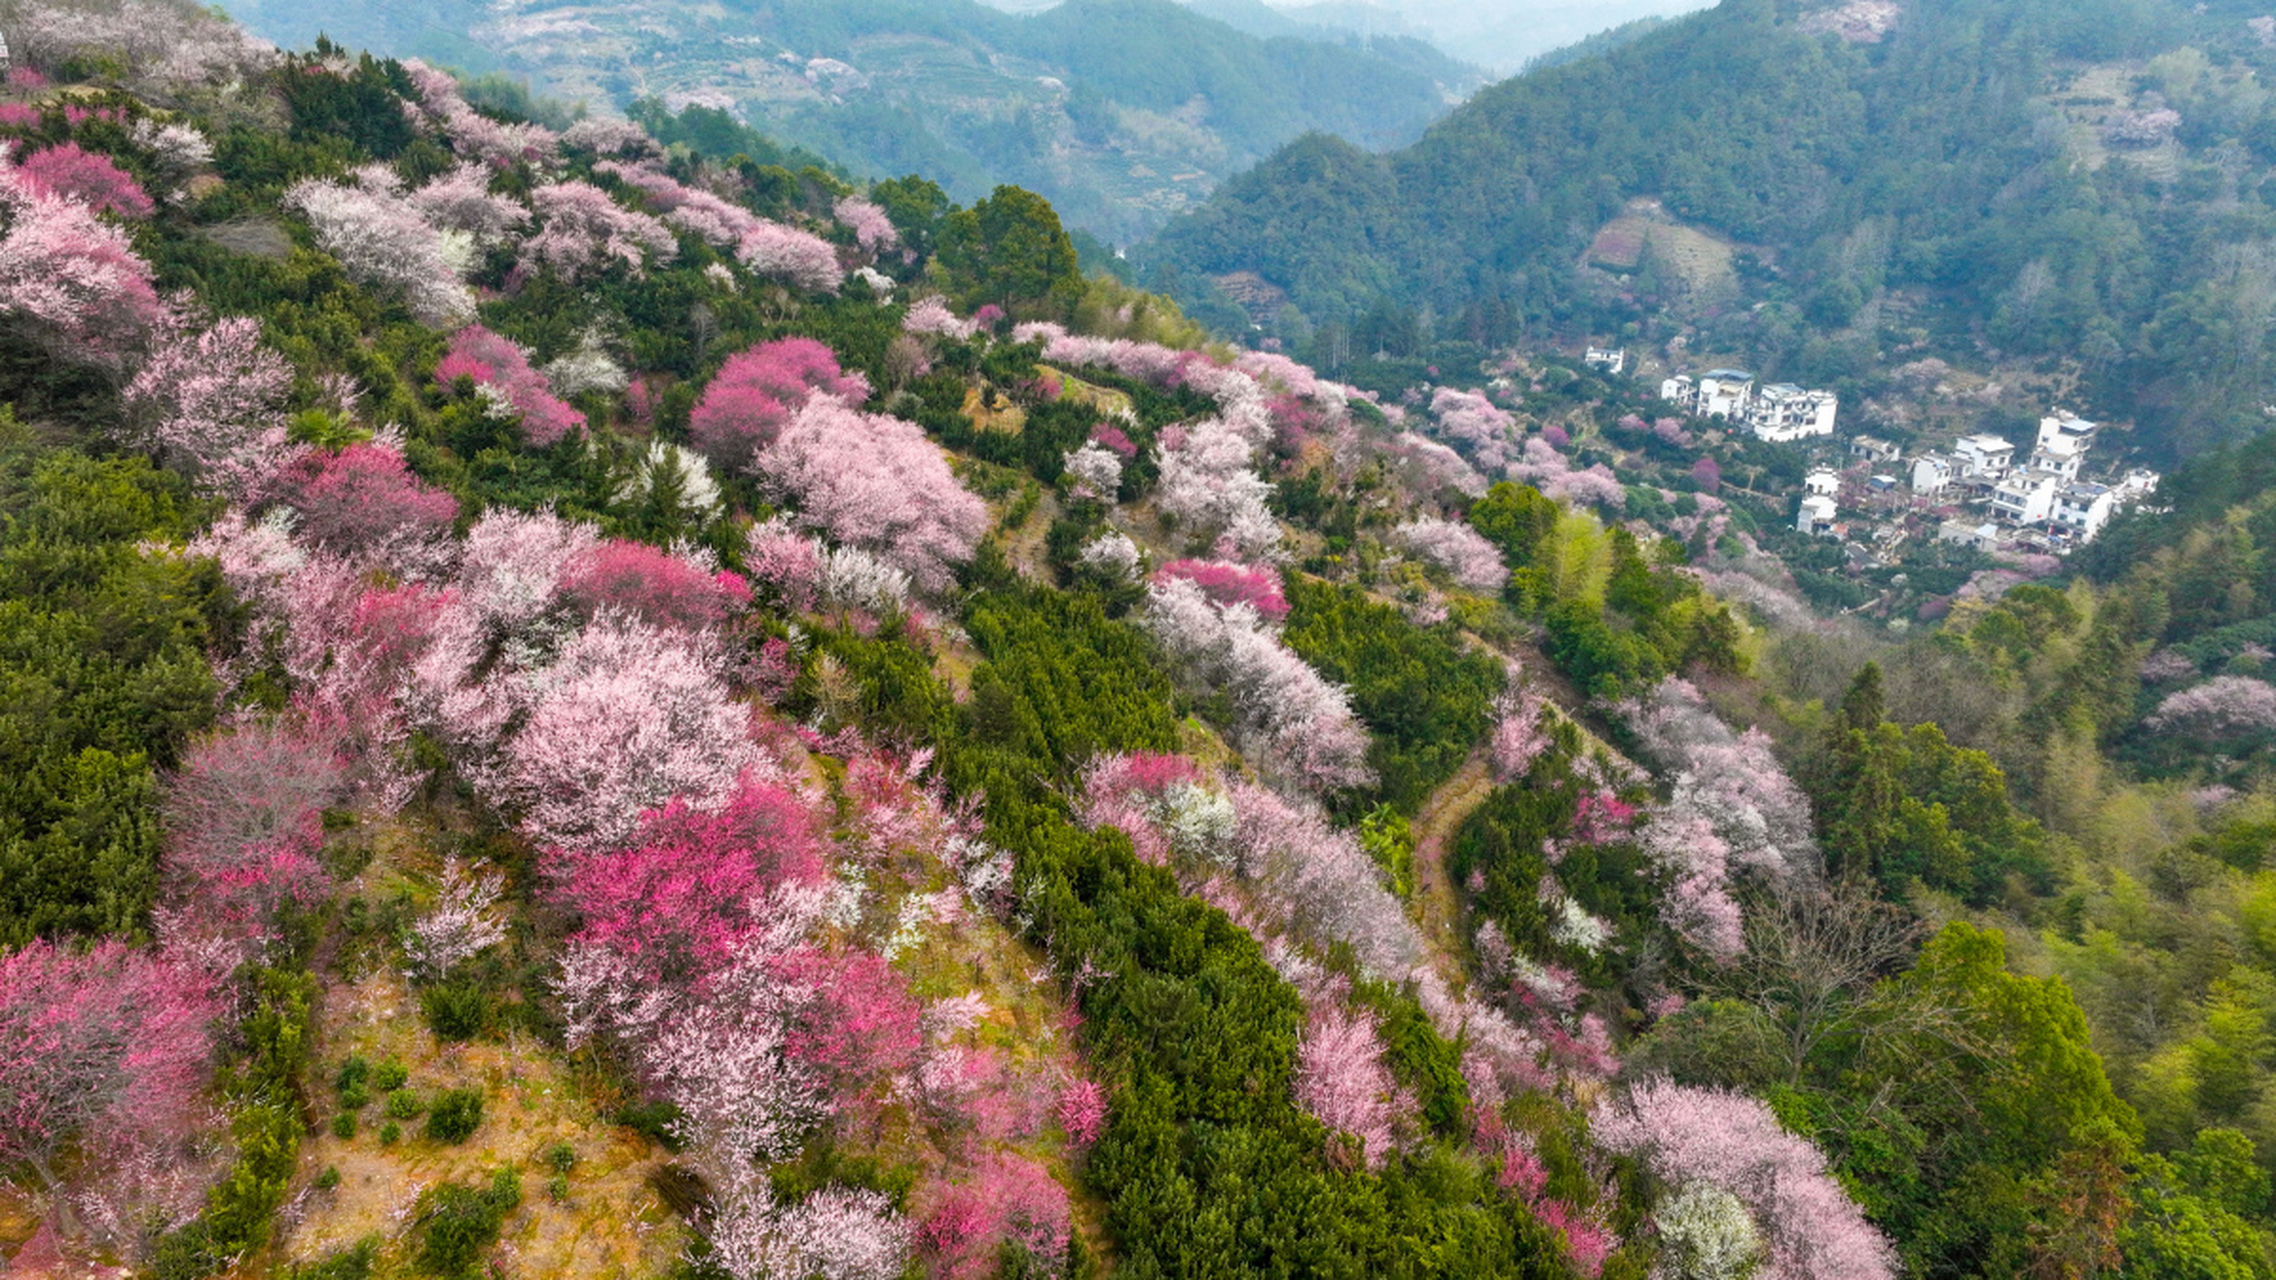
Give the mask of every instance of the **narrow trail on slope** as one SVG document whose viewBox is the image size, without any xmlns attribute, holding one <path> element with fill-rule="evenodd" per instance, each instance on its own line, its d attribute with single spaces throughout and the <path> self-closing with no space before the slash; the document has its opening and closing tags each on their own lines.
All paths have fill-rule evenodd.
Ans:
<svg viewBox="0 0 2276 1280">
<path fill-rule="evenodd" d="M 1451 984 L 1466 985 L 1468 970 L 1460 897 L 1446 861 L 1451 842 L 1463 823 L 1484 803 L 1493 788 L 1485 751 L 1476 750 L 1457 773 L 1431 795 L 1414 820 L 1414 893 L 1408 907 L 1442 977 Z"/>
</svg>

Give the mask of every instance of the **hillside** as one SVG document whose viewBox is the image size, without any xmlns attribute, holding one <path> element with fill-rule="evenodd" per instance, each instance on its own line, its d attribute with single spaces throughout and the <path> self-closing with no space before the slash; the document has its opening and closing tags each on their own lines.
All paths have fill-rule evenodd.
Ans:
<svg viewBox="0 0 2276 1280">
<path fill-rule="evenodd" d="M 550 125 L 423 61 L 265 47 L 205 8 L 156 0 L 8 0 L 0 146 L 0 1255 L 12 1275 L 334 1280 L 588 1275 L 703 1280 L 1324 1276 L 1622 1280 L 2275 1275 L 2270 823 L 2266 449 L 2221 456 L 2172 482 L 2202 496 L 2111 531 L 2113 561 L 2066 585 L 2053 558 L 1950 549 L 1834 619 L 1798 599 L 1840 589 L 1841 548 L 1794 531 L 1774 479 L 1800 456 L 1646 411 L 1635 385 L 1554 353 L 1501 357 L 1485 386 L 1362 391 L 1283 355 L 1214 344 L 1169 301 L 1080 269 L 1052 204 L 1013 185 L 959 203 L 923 177 L 852 181 L 749 132 L 726 158 L 659 140 L 731 128 L 715 111 Z"/>
<path fill-rule="evenodd" d="M 2093 417 L 2139 423 L 2141 442 L 2160 457 L 2190 453 L 2259 428 L 2271 366 L 2266 182 L 2276 162 L 2266 81 L 2276 53 L 2233 4 L 2193 9 L 2159 0 L 2056 4 L 1931 0 L 1841 7 L 1733 0 L 1591 57 L 1535 71 L 1478 94 L 1411 146 L 1379 156 L 1323 136 L 1299 140 L 1174 223 L 1135 257 L 1221 329 L 1252 322 L 1334 369 L 1354 353 L 1420 354 L 1419 344 L 1621 337 L 1657 350 L 1677 339 L 1787 380 L 1837 387 L 1851 405 L 1891 395 L 1895 367 L 1928 357 L 1999 374 L 2070 376 Z M 1657 201 L 1676 223 L 1740 247 L 1738 292 L 1704 291 L 1665 263 L 1605 261 L 1588 246 L 1639 200 Z M 1293 309 L 1235 308 L 1209 281 L 1260 278 Z"/>
<path fill-rule="evenodd" d="M 232 10 L 252 30 L 283 43 L 309 43 L 320 33 L 357 47 L 526 79 L 541 95 L 618 111 L 643 98 L 726 109 L 781 141 L 821 151 L 863 178 L 923 173 L 966 201 L 1003 182 L 1044 193 L 1075 223 L 1112 245 L 1137 239 L 1291 138 L 1319 129 L 1377 148 L 1403 144 L 1486 77 L 1414 39 L 1248 35 L 1167 0 L 1077 0 L 1028 17 L 1007 14 L 970 0 L 743 0 L 725 5 L 656 0 L 638 4 L 499 8 L 466 0 L 360 3 L 253 0 Z"/>
</svg>

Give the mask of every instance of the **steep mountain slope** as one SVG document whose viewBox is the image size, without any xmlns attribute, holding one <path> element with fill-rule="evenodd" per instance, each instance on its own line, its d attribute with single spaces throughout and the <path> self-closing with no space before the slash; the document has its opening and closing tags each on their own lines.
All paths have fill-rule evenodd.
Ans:
<svg viewBox="0 0 2276 1280">
<path fill-rule="evenodd" d="M 554 127 L 469 101 L 467 85 L 421 62 L 270 50 L 187 2 L 7 0 L 14 67 L 0 88 L 0 905 L 0 1251 L 13 1275 L 77 1276 L 116 1264 L 163 1280 L 587 1274 L 742 1280 L 1141 1276 L 1784 1277 L 2269 1274 L 2267 1025 L 2247 827 L 2203 857 L 2161 841 L 2238 797 L 2051 780 L 2142 703 L 2132 660 L 2166 564 L 2147 563 L 2140 602 L 1986 586 L 1925 644 L 1781 602 L 1765 495 L 1719 485 L 1749 448 L 1643 423 L 1634 388 L 1561 358 L 1511 358 L 1484 392 L 1440 386 L 1387 406 L 1281 355 L 1213 347 L 1163 299 L 1081 276 L 1052 206 L 1015 187 L 960 207 L 930 184 L 690 155 L 620 121 Z M 2229 530 L 2242 587 L 2186 598 L 2259 621 L 2254 511 Z M 2154 837 L 2148 882 L 2080 851 L 2129 819 Z M 2258 786 L 2265 757 L 2205 753 L 2155 766 Z M 2174 684 L 2265 656 L 2238 646 L 2160 666 Z M 2165 538 L 2185 559 L 2220 543 L 2196 526 Z"/>
<path fill-rule="evenodd" d="M 1761 0 L 1733 0 L 1594 58 L 1538 71 L 1482 92 L 1412 146 L 1380 157 L 1324 138 L 1303 139 L 1172 225 L 1142 256 L 1191 302 L 1207 302 L 1208 280 L 1238 279 L 1245 299 L 1260 280 L 1295 306 L 1287 316 L 1250 306 L 1249 318 L 1291 340 L 1333 339 L 1314 354 L 1381 344 L 1384 312 L 1433 316 L 1437 335 L 1501 344 L 1518 335 L 1631 333 L 1736 355 L 1782 377 L 1840 386 L 1856 404 L 1885 389 L 1887 368 L 1928 353 L 1978 364 L 1996 357 L 2069 366 L 2098 415 L 2140 421 L 2158 448 L 2184 452 L 2260 424 L 2270 366 L 2269 99 L 2263 79 L 2276 57 L 2236 5 L 2196 10 L 2158 0 L 2103 0 L 2083 5 L 1944 0 L 1827 9 Z M 1736 250 L 1736 272 L 1706 283 L 1653 256 L 1608 251 L 1598 233 L 1642 202 Z"/>
<path fill-rule="evenodd" d="M 968 0 L 744 0 L 721 6 L 657 0 L 635 5 L 483 5 L 464 0 L 339 4 L 256 0 L 236 10 L 252 30 L 292 44 L 324 32 L 353 45 L 527 78 L 546 96 L 622 107 L 642 97 L 727 108 L 786 142 L 808 146 L 871 178 L 923 172 L 966 201 L 1001 183 L 1018 183 L 1048 195 L 1070 220 L 1113 244 L 1137 238 L 1293 136 L 1322 129 L 1377 148 L 1405 143 L 1484 77 L 1414 39 L 1256 38 L 1165 0 L 1079 0 L 1030 16 L 1009 15 Z"/>
</svg>

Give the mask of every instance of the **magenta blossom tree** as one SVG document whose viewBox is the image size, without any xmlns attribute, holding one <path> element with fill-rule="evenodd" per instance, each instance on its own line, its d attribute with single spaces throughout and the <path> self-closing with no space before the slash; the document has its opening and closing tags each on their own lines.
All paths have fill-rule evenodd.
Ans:
<svg viewBox="0 0 2276 1280">
<path fill-rule="evenodd" d="M 763 923 L 753 910 L 781 885 L 818 883 L 822 877 L 826 819 L 807 798 L 783 786 L 746 775 L 724 807 L 709 813 L 678 799 L 644 817 L 638 838 L 622 851 L 561 851 L 550 858 L 553 900 L 580 921 L 577 938 L 625 958 L 641 982 L 683 988 L 730 962 L 740 941 Z"/>
<path fill-rule="evenodd" d="M 689 416 L 689 437 L 699 450 L 719 465 L 742 469 L 752 468 L 758 449 L 768 446 L 812 396 L 823 393 L 857 404 L 869 398 L 869 387 L 859 374 L 843 374 L 831 349 L 812 338 L 792 337 L 758 345 L 728 358 Z"/>
<path fill-rule="evenodd" d="M 1169 562 L 1156 571 L 1153 581 L 1161 583 L 1182 579 L 1192 582 L 1214 603 L 1220 606 L 1247 605 L 1265 622 L 1278 623 L 1285 619 L 1290 608 L 1284 594 L 1279 573 L 1273 569 L 1226 562 L 1181 559 Z"/>
<path fill-rule="evenodd" d="M 720 574 L 683 556 L 643 543 L 612 538 L 587 550 L 571 564 L 562 582 L 564 598 L 588 618 L 608 610 L 634 617 L 652 626 L 693 631 L 720 625 L 739 601 L 735 576 Z"/>
<path fill-rule="evenodd" d="M 106 155 L 84 151 L 76 142 L 67 142 L 27 155 L 18 167 L 26 184 L 40 194 L 75 201 L 97 211 L 132 219 L 146 218 L 154 211 L 154 204 L 133 177 L 122 170 Z"/>
<path fill-rule="evenodd" d="M 428 546 L 447 535 L 460 510 L 455 497 L 412 476 L 399 449 L 379 442 L 360 442 L 339 450 L 312 450 L 297 457 L 275 478 L 271 493 L 296 514 L 296 534 L 308 544 L 336 555 L 351 556 L 379 553 L 384 561 L 387 549 Z"/>
<path fill-rule="evenodd" d="M 499 416 L 520 414 L 522 434 L 534 445 L 547 446 L 584 427 L 583 415 L 553 395 L 546 376 L 531 366 L 526 352 L 517 344 L 477 324 L 458 331 L 436 371 L 436 381 L 447 387 L 461 376 L 470 378 Z"/>
<path fill-rule="evenodd" d="M 222 1010 L 204 975 L 112 940 L 80 952 L 41 940 L 0 958 L 0 1165 L 29 1168 L 51 1192 L 61 1192 L 72 1178 L 74 1158 L 84 1156 L 95 1179 L 115 1174 L 151 1148 L 178 1142 L 200 1124 L 199 1094 L 213 1065 L 212 1027 Z M 69 1197 L 55 1196 L 59 1214 L 69 1215 Z"/>
<path fill-rule="evenodd" d="M 1008 1242 L 1025 1251 L 1048 1274 L 1064 1266 L 1071 1230 L 1070 1207 L 1066 1192 L 1039 1165 L 1004 1151 L 984 1156 L 970 1180 L 952 1186 L 918 1231 L 919 1244 L 937 1260 L 939 1274 L 952 1280 L 966 1280 L 995 1273 L 1000 1246 Z"/>
</svg>

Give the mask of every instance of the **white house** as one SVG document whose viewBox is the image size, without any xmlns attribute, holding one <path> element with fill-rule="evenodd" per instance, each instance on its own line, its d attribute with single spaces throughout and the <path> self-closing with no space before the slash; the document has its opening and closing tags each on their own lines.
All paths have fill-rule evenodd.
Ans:
<svg viewBox="0 0 2276 1280">
<path fill-rule="evenodd" d="M 1833 497 L 1838 494 L 1841 483 L 1839 475 L 1832 467 L 1820 466 L 1812 470 L 1805 479 L 1805 489 L 1810 495 Z"/>
<path fill-rule="evenodd" d="M 1955 443 L 1952 453 L 1960 477 L 1997 477 L 2004 474 L 2012 464 L 2014 450 L 2012 444 L 1997 436 L 1986 434 L 1963 436 Z"/>
<path fill-rule="evenodd" d="M 1804 497 L 1800 503 L 1795 526 L 1799 531 L 1809 534 L 1832 534 L 1837 511 L 1833 497 L 1814 493 Z"/>
<path fill-rule="evenodd" d="M 1837 397 L 1830 391 L 1806 390 L 1791 384 L 1772 384 L 1755 393 L 1752 404 L 1744 410 L 1744 416 L 1757 438 L 1766 442 L 1782 443 L 1804 438 L 1832 434 L 1838 411 Z"/>
<path fill-rule="evenodd" d="M 2062 486 L 2057 492 L 2051 514 L 2052 522 L 2056 528 L 2067 531 L 2081 544 L 2092 541 L 2117 511 L 2118 500 L 2116 491 L 2105 485 L 2086 483 L 2075 483 Z"/>
<path fill-rule="evenodd" d="M 1584 356 L 1584 363 L 1587 367 L 1601 369 L 1610 374 L 1617 375 L 1624 371 L 1626 364 L 1626 353 L 1624 348 L 1614 349 L 1605 349 L 1591 346 L 1586 348 Z"/>
<path fill-rule="evenodd" d="M 1721 369 L 1709 371 L 1695 379 L 1687 375 L 1676 375 L 1662 382 L 1661 398 L 1682 404 L 1694 417 L 1731 419 L 1743 417 L 1753 400 L 1753 379 L 1751 374 L 1738 370 Z"/>
<path fill-rule="evenodd" d="M 1885 463 L 1897 461 L 1901 456 L 1901 448 L 1894 443 L 1867 435 L 1860 435 L 1851 439 L 1848 446 L 1850 454 L 1873 463 Z"/>
<path fill-rule="evenodd" d="M 1753 376 L 1745 371 L 1724 369 L 1709 371 L 1700 378 L 1697 385 L 1696 415 L 1701 417 L 1730 419 L 1744 416 L 1753 399 Z"/>
<path fill-rule="evenodd" d="M 2096 424 L 2066 415 L 2044 417 L 2041 421 L 2030 462 L 2033 469 L 2060 475 L 2067 481 L 2077 480 L 2084 461 L 2094 442 L 2097 429 Z"/>
<path fill-rule="evenodd" d="M 2141 468 L 2134 468 L 2125 473 L 2113 487 L 2121 506 L 2130 506 L 2145 501 L 2155 493 L 2159 486 L 2160 476 L 2156 472 Z"/>
<path fill-rule="evenodd" d="M 2063 483 L 2060 477 L 2047 472 L 2023 472 L 2008 476 L 1999 483 L 1992 496 L 1991 507 L 1996 518 L 2011 525 L 2035 525 L 2050 519 L 2057 494 Z"/>
<path fill-rule="evenodd" d="M 1911 473 L 1911 487 L 1916 494 L 1932 497 L 1942 493 L 1952 481 L 1952 470 L 1950 462 L 1940 454 L 1927 454 L 1916 460 Z"/>
<path fill-rule="evenodd" d="M 1936 536 L 1938 541 L 1962 545 L 1987 553 L 1998 550 L 1998 527 L 1990 523 L 1974 523 L 1960 519 L 1942 521 Z"/>
</svg>

